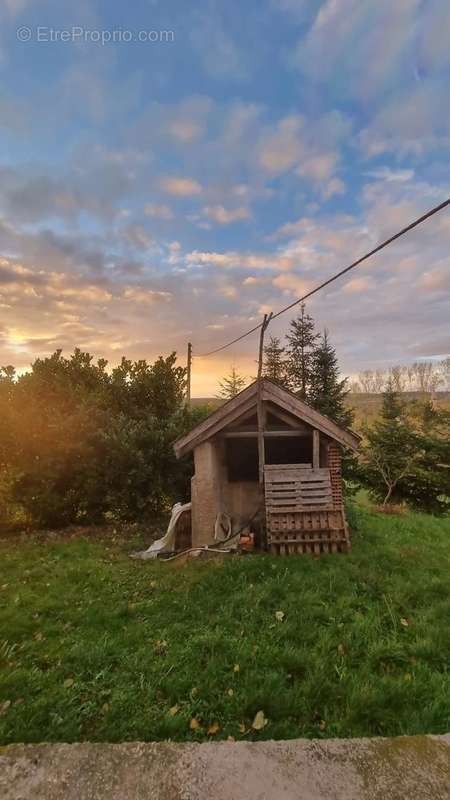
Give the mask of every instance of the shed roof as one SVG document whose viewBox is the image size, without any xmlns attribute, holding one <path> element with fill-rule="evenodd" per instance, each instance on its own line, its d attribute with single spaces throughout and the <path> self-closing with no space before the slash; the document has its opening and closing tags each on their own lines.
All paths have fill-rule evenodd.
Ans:
<svg viewBox="0 0 450 800">
<path fill-rule="evenodd" d="M 340 444 L 353 450 L 357 449 L 361 440 L 357 434 L 345 428 L 340 427 L 330 419 L 312 408 L 291 392 L 281 387 L 269 379 L 262 378 L 262 401 L 269 401 L 300 420 L 312 426 Z M 179 458 L 191 451 L 204 441 L 210 438 L 237 420 L 257 405 L 257 391 L 258 381 L 255 381 L 237 395 L 226 402 L 190 431 L 174 443 L 175 454 Z"/>
</svg>

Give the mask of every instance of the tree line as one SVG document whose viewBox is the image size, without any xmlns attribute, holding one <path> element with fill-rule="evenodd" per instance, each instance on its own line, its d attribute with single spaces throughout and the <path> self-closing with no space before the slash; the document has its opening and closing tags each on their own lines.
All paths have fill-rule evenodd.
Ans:
<svg viewBox="0 0 450 800">
<path fill-rule="evenodd" d="M 342 426 L 351 426 L 354 417 L 349 392 L 383 393 L 382 412 L 372 425 L 364 425 L 361 431 L 363 438 L 359 458 L 344 455 L 343 470 L 347 495 L 361 486 L 368 488 L 373 498 L 383 505 L 406 502 L 412 507 L 434 513 L 444 513 L 450 511 L 450 414 L 448 410 L 435 408 L 430 397 L 438 387 L 450 384 L 450 357 L 438 363 L 427 361 L 417 362 L 410 367 L 394 366 L 387 370 L 363 371 L 356 386 L 340 376 L 337 356 L 326 329 L 321 334 L 316 331 L 314 321 L 303 306 L 298 317 L 291 321 L 284 344 L 278 337 L 271 337 L 264 349 L 263 375 L 293 392 L 304 401 Z M 246 385 L 246 379 L 234 369 L 221 383 L 222 397 L 232 397 Z M 404 394 L 409 388 L 420 392 L 422 397 L 411 399 Z"/>
<path fill-rule="evenodd" d="M 359 373 L 358 379 L 350 382 L 350 391 L 355 394 L 364 393 L 382 393 L 390 381 L 397 393 L 410 392 L 419 392 L 423 394 L 433 394 L 439 390 L 450 390 L 450 356 L 436 362 L 428 360 L 417 361 L 410 365 L 393 365 L 384 370 L 380 369 L 373 370 L 367 369 Z"/>
<path fill-rule="evenodd" d="M 118 366 L 108 371 L 106 361 L 77 349 L 67 358 L 59 350 L 49 357 L 36 359 L 29 372 L 19 375 L 12 366 L 0 368 L 0 524 L 18 519 L 33 526 L 58 527 L 73 523 L 142 520 L 168 510 L 174 501 L 190 499 L 190 480 L 193 471 L 192 458 L 176 461 L 172 447 L 174 440 L 194 427 L 210 410 L 206 407 L 186 408 L 186 369 L 178 365 L 175 352 L 152 362 L 123 359 Z M 380 418 L 364 428 L 360 457 L 344 457 L 344 477 L 348 493 L 362 485 L 368 487 L 373 496 L 382 503 L 404 502 L 427 511 L 442 513 L 450 508 L 450 411 L 435 408 L 428 397 L 412 399 L 399 392 L 392 375 L 387 378 Z M 297 394 L 304 401 L 342 426 L 351 426 L 354 414 L 348 404 L 349 382 L 340 376 L 337 356 L 327 331 L 317 333 L 313 318 L 302 308 L 298 317 L 291 322 L 285 343 L 272 336 L 264 349 L 264 375 Z M 247 381 L 235 371 L 221 382 L 222 393 L 233 397 Z"/>
<path fill-rule="evenodd" d="M 193 470 L 189 461 L 180 463 L 175 458 L 172 446 L 174 440 L 192 427 L 205 412 L 201 409 L 188 410 L 185 406 L 186 370 L 176 364 L 176 353 L 149 364 L 146 360 L 133 361 L 123 358 L 120 364 L 108 373 L 106 359 L 95 361 L 90 354 L 77 349 L 68 359 L 58 350 L 50 357 L 36 359 L 28 373 L 19 376 L 11 365 L 0 369 L 0 521 L 12 521 L 17 513 L 32 525 L 56 527 L 74 523 L 100 522 L 105 519 L 136 520 L 167 510 L 173 501 L 190 498 L 189 480 Z"/>
</svg>

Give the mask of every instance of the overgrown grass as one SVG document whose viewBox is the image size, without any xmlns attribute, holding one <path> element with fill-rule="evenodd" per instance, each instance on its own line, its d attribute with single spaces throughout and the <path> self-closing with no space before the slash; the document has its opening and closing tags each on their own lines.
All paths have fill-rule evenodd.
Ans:
<svg viewBox="0 0 450 800">
<path fill-rule="evenodd" d="M 356 510 L 358 528 L 350 555 L 282 558 L 250 556 L 217 562 L 192 562 L 186 565 L 130 561 L 122 543 L 80 537 L 69 541 L 30 537 L 1 543 L 0 738 L 1 742 L 160 740 L 204 740 L 209 725 L 219 723 L 215 738 L 248 739 L 442 733 L 450 729 L 450 521 L 417 514 L 382 516 L 361 507 Z M 260 731 L 251 731 L 252 720 L 261 709 L 269 723 Z M 275 617 L 277 610 L 285 613 L 282 622 Z M 190 726 L 193 718 L 201 725 L 194 730 Z"/>
</svg>

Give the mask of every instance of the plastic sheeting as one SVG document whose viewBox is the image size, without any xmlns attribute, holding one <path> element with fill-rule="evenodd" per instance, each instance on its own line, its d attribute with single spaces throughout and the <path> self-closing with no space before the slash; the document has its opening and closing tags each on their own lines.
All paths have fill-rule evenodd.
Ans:
<svg viewBox="0 0 450 800">
<path fill-rule="evenodd" d="M 167 530 L 164 536 L 151 544 L 147 550 L 138 552 L 131 554 L 131 558 L 146 560 L 156 558 L 160 552 L 173 552 L 175 548 L 176 525 L 180 517 L 183 512 L 191 509 L 191 502 L 185 504 L 177 503 L 173 506 L 171 516 Z"/>
</svg>

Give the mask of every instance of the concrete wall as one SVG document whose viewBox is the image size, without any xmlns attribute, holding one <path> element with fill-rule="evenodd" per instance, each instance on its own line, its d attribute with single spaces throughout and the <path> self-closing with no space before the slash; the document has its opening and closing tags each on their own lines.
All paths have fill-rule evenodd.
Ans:
<svg viewBox="0 0 450 800">
<path fill-rule="evenodd" d="M 221 491 L 221 468 L 218 450 L 213 441 L 206 441 L 198 446 L 194 451 L 195 474 L 191 482 L 192 522 L 192 543 L 194 547 L 212 543 L 214 539 L 214 527 L 217 513 L 222 510 Z"/>
<path fill-rule="evenodd" d="M 214 543 L 214 527 L 217 515 L 221 511 L 225 512 L 230 515 L 234 530 L 245 524 L 264 501 L 262 490 L 257 482 L 228 482 L 224 439 L 218 438 L 199 445 L 194 451 L 195 473 L 191 483 L 192 517 L 192 546 L 200 546 Z"/>
</svg>

